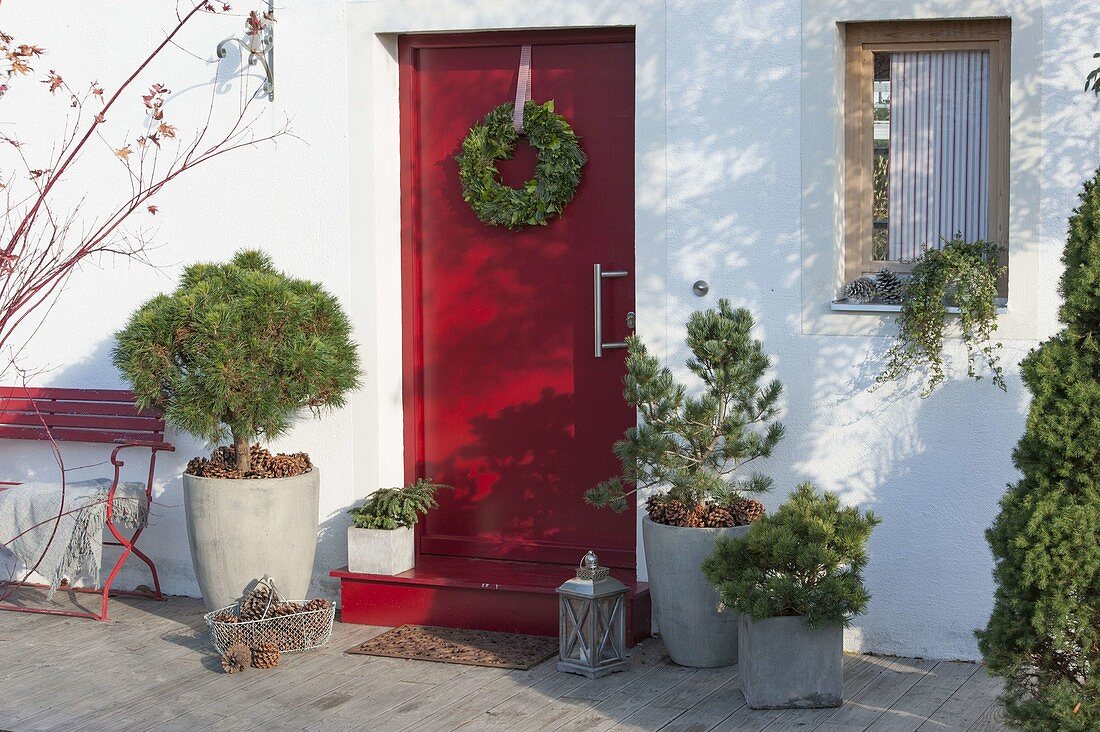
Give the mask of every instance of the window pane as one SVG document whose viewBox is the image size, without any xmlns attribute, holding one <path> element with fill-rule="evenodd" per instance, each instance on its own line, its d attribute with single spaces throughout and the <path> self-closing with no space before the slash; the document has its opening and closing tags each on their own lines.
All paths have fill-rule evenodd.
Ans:
<svg viewBox="0 0 1100 732">
<path fill-rule="evenodd" d="M 885 260 L 889 258 L 889 175 L 890 153 L 890 105 L 891 91 L 890 68 L 890 53 L 877 52 L 873 54 L 874 68 L 872 95 L 873 108 L 872 121 L 873 128 L 872 193 L 872 260 Z"/>
<path fill-rule="evenodd" d="M 890 54 L 887 74 L 894 87 L 890 95 L 888 141 L 887 196 L 889 259 L 914 260 L 927 248 L 937 248 L 958 233 L 968 242 L 987 238 L 989 209 L 989 52 L 984 50 L 960 50 L 956 51 L 907 51 Z"/>
</svg>

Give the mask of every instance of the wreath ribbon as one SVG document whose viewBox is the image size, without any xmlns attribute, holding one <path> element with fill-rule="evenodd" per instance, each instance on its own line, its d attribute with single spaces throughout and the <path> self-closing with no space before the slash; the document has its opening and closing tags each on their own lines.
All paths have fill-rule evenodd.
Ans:
<svg viewBox="0 0 1100 732">
<path fill-rule="evenodd" d="M 513 126 L 517 134 L 524 134 L 523 115 L 525 103 L 532 100 L 531 85 L 531 45 L 523 45 L 521 49 L 516 92 L 514 107 Z"/>
</svg>

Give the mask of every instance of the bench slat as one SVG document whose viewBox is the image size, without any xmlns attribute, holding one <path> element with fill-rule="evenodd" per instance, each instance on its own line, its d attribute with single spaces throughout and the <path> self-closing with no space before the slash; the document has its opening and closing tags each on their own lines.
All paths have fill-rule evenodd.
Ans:
<svg viewBox="0 0 1100 732">
<path fill-rule="evenodd" d="M 163 444 L 163 437 L 161 432 L 140 431 L 84 430 L 69 428 L 58 428 L 48 431 L 42 428 L 7 426 L 0 426 L 0 439 L 50 440 L 52 438 L 58 441 L 100 443 L 119 444 L 133 442 Z"/>
<path fill-rule="evenodd" d="M 135 396 L 131 391 L 127 390 L 36 387 L 0 386 L 0 398 L 9 397 L 29 397 L 33 399 L 50 399 L 103 402 L 135 402 Z"/>
<path fill-rule="evenodd" d="M 0 413 L 7 412 L 40 413 L 67 414 L 77 414 L 126 417 L 141 416 L 160 418 L 160 414 L 152 411 L 142 411 L 133 403 L 80 402 L 72 401 L 34 400 L 12 398 L 6 399 L 0 395 Z"/>
<path fill-rule="evenodd" d="M 50 440 L 116 444 L 132 442 L 163 445 L 164 421 L 162 415 L 155 411 L 138 409 L 132 392 L 123 390 L 56 388 L 28 388 L 7 386 L 0 388 L 0 438 L 11 439 Z"/>
<path fill-rule="evenodd" d="M 0 404 L 0 425 L 43 427 L 73 427 L 91 429 L 125 430 L 159 432 L 163 431 L 163 422 L 155 417 L 125 417 L 98 415 L 80 415 L 40 413 L 30 413 L 7 411 Z"/>
</svg>

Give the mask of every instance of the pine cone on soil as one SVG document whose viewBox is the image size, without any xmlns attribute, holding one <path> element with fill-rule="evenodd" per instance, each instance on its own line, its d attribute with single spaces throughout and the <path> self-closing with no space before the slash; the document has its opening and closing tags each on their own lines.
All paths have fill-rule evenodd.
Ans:
<svg viewBox="0 0 1100 732">
<path fill-rule="evenodd" d="M 252 667 L 260 669 L 268 669 L 277 667 L 280 659 L 280 652 L 278 644 L 273 641 L 266 641 L 258 644 L 251 649 L 251 663 Z"/>
<path fill-rule="evenodd" d="M 748 498 L 743 498 L 732 503 L 729 508 L 735 521 L 735 525 L 747 525 L 753 523 L 764 515 L 765 511 L 764 505 L 758 501 Z"/>
<path fill-rule="evenodd" d="M 704 525 L 708 528 L 723 528 L 735 526 L 735 519 L 733 513 L 726 507 L 716 504 L 707 504 L 704 520 Z"/>
<path fill-rule="evenodd" d="M 247 646 L 241 643 L 234 643 L 228 649 L 221 659 L 221 664 L 225 673 L 233 674 L 242 671 L 252 663 L 252 656 L 251 652 Z"/>
<path fill-rule="evenodd" d="M 675 526 L 683 526 L 688 519 L 690 511 L 682 502 L 663 495 L 653 495 L 646 501 L 646 508 L 650 519 L 656 523 Z"/>
<path fill-rule="evenodd" d="M 281 477 L 289 477 L 307 472 L 312 469 L 312 464 L 307 454 L 303 453 L 273 455 L 257 443 L 250 446 L 250 471 L 243 477 L 236 468 L 236 451 L 234 446 L 224 446 L 216 448 L 209 458 L 197 457 L 188 462 L 187 473 L 201 477 L 233 479 L 249 478 L 254 479 Z"/>
</svg>

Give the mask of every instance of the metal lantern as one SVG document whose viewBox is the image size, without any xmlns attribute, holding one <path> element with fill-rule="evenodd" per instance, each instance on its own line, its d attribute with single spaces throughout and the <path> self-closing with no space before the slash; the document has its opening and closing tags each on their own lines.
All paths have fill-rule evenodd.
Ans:
<svg viewBox="0 0 1100 732">
<path fill-rule="evenodd" d="M 558 670 L 595 678 L 627 669 L 625 611 L 627 586 L 610 576 L 608 568 L 600 567 L 595 552 L 588 551 L 576 571 L 576 576 L 559 587 L 559 653 Z"/>
</svg>

